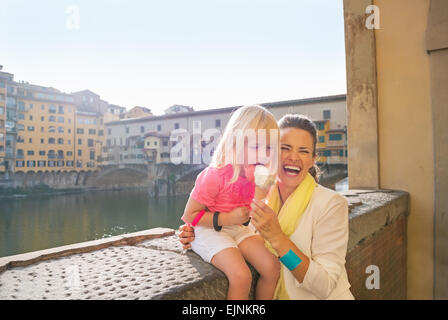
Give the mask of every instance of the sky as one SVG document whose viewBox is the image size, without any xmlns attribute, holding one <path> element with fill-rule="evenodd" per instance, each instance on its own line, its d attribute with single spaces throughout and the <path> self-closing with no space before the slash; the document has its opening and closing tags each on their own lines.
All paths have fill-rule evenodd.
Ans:
<svg viewBox="0 0 448 320">
<path fill-rule="evenodd" d="M 0 64 L 5 72 L 13 73 L 16 81 L 24 80 L 32 84 L 53 87 L 68 93 L 88 89 L 100 95 L 103 100 L 126 107 L 145 106 L 158 115 L 173 104 L 187 105 L 197 110 L 306 98 L 346 93 L 345 49 L 342 0 L 151 0 L 141 1 L 97 0 L 93 1 L 61 0 L 0 0 Z"/>
</svg>

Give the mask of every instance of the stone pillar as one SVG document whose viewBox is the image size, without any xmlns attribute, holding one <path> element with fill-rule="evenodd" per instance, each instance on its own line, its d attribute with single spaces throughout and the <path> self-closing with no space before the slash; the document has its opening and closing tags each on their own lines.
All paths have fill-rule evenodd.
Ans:
<svg viewBox="0 0 448 320">
<path fill-rule="evenodd" d="M 347 83 L 347 117 L 348 129 L 347 133 L 348 139 L 348 168 L 349 188 L 379 188 L 378 128 L 377 113 L 377 89 L 375 39 L 374 29 L 368 29 L 365 24 L 369 15 L 365 13 L 368 6 L 373 4 L 373 0 L 344 0 L 344 13 Z"/>
</svg>

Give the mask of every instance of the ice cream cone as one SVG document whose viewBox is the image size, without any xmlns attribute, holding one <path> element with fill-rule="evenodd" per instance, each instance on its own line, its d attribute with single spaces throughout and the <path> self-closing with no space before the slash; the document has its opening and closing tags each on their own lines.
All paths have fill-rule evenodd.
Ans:
<svg viewBox="0 0 448 320">
<path fill-rule="evenodd" d="M 269 189 L 267 188 L 263 188 L 256 186 L 255 189 L 254 199 L 261 201 L 263 201 L 266 197 L 269 191 Z"/>
</svg>

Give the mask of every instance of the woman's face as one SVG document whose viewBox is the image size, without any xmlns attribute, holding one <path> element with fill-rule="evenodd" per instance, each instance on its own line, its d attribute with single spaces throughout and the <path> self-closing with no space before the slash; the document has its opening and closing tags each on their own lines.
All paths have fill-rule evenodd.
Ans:
<svg viewBox="0 0 448 320">
<path fill-rule="evenodd" d="M 308 172 L 309 169 L 313 167 L 315 159 L 313 156 L 313 148 L 314 144 L 312 135 L 305 130 L 296 128 L 287 128 L 283 129 L 280 129 L 280 144 L 281 150 L 278 177 L 279 181 L 283 186 L 291 188 L 296 188 L 303 180 Z"/>
</svg>

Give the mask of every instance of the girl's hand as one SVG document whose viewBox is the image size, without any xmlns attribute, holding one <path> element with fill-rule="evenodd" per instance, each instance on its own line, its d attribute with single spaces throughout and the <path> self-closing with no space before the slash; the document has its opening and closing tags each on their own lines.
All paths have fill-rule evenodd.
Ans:
<svg viewBox="0 0 448 320">
<path fill-rule="evenodd" d="M 186 225 L 183 225 L 179 227 L 179 236 L 178 234 L 179 240 L 182 244 L 184 249 L 192 248 L 190 243 L 194 240 L 195 236 L 194 232 L 194 228 L 190 226 Z"/>
<path fill-rule="evenodd" d="M 251 222 L 263 238 L 272 243 L 274 241 L 284 236 L 284 234 L 279 223 L 278 218 L 276 214 L 269 206 L 262 202 L 254 199 L 251 205 L 252 209 L 251 214 L 252 218 Z"/>
<path fill-rule="evenodd" d="M 250 211 L 247 207 L 239 207 L 232 210 L 232 211 L 227 214 L 229 221 L 228 225 L 237 225 L 246 223 L 249 219 L 249 215 Z"/>
</svg>

